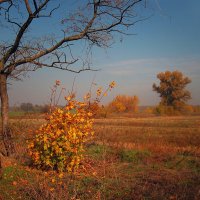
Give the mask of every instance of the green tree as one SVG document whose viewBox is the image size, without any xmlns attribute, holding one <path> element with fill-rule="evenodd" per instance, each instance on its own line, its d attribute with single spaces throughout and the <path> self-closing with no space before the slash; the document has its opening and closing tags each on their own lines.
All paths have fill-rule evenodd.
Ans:
<svg viewBox="0 0 200 200">
<path fill-rule="evenodd" d="M 160 83 L 159 85 L 153 84 L 153 91 L 155 91 L 160 94 L 161 100 L 160 105 L 163 106 L 171 107 L 175 110 L 177 110 L 181 111 L 181 109 L 183 109 L 189 99 L 191 99 L 191 95 L 189 91 L 184 88 L 192 81 L 187 77 L 186 77 L 179 71 L 175 71 L 169 72 L 171 71 L 165 71 L 167 72 L 162 72 L 157 75 L 157 77 L 160 81 Z"/>
</svg>

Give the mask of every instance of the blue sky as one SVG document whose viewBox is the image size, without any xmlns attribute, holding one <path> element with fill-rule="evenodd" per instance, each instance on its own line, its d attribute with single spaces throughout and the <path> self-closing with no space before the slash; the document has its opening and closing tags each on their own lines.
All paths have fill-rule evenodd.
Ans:
<svg viewBox="0 0 200 200">
<path fill-rule="evenodd" d="M 156 78 L 157 73 L 168 70 L 178 70 L 182 72 L 187 76 L 191 78 L 192 82 L 187 88 L 191 91 L 192 97 L 191 104 L 200 104 L 200 19 L 200 0 L 151 0 L 149 6 L 152 10 L 153 15 L 150 19 L 137 23 L 131 31 L 136 34 L 132 36 L 124 36 L 121 43 L 117 37 L 111 48 L 105 49 L 94 48 L 92 56 L 93 61 L 92 66 L 95 69 L 102 69 L 97 72 L 84 72 L 78 75 L 73 73 L 56 70 L 47 69 L 43 69 L 30 73 L 28 77 L 21 82 L 13 82 L 9 89 L 10 101 L 11 105 L 18 104 L 25 102 L 31 102 L 35 104 L 46 104 L 50 95 L 50 88 L 55 80 L 60 80 L 67 89 L 71 89 L 74 77 L 76 77 L 75 88 L 79 97 L 89 90 L 93 78 L 98 85 L 105 86 L 114 79 L 118 85 L 103 102 L 107 103 L 114 97 L 119 94 L 136 95 L 140 98 L 140 105 L 156 105 L 159 101 L 158 94 L 152 91 L 152 84 L 159 81 Z M 49 27 L 42 26 L 40 30 L 47 31 Z M 56 26 L 56 22 L 52 21 L 52 26 Z M 59 14 L 55 17 L 59 18 Z"/>
</svg>

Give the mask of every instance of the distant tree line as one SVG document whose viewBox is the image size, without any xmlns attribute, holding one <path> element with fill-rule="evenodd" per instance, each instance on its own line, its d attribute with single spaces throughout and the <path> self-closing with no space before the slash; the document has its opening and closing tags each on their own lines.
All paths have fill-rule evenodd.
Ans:
<svg viewBox="0 0 200 200">
<path fill-rule="evenodd" d="M 90 105 L 90 109 L 95 111 L 97 117 L 107 117 L 107 115 L 113 113 L 120 114 L 125 113 L 134 114 L 138 113 L 139 114 L 143 113 L 147 114 L 166 115 L 175 115 L 200 114 L 200 106 L 194 106 L 187 104 L 187 101 L 192 98 L 190 92 L 185 88 L 191 81 L 190 79 L 182 74 L 182 72 L 176 71 L 167 71 L 156 74 L 160 82 L 161 83 L 157 84 L 153 83 L 153 91 L 156 91 L 159 95 L 161 99 L 159 105 L 155 106 L 148 106 L 139 107 L 139 99 L 137 95 L 130 96 L 121 94 L 116 96 L 111 102 L 106 105 L 101 105 L 97 102 L 91 103 Z M 50 106 L 48 105 L 34 105 L 28 102 L 29 103 L 22 103 L 18 106 L 14 106 L 9 110 L 16 111 L 21 111 L 27 113 L 45 113 L 49 112 Z"/>
<path fill-rule="evenodd" d="M 37 104 L 35 105 L 29 102 L 27 103 L 22 103 L 18 106 L 14 106 L 10 107 L 10 111 L 18 112 L 33 113 L 47 113 L 49 110 L 49 105 L 45 104 L 47 105 L 37 105 Z"/>
<path fill-rule="evenodd" d="M 200 106 L 198 105 L 186 105 L 185 104 L 184 109 L 180 110 L 182 111 L 174 110 L 174 108 L 170 106 L 157 105 L 159 106 L 145 106 L 145 108 L 141 109 L 140 108 L 140 112 L 148 114 L 159 115 L 168 115 L 166 116 L 175 115 L 200 115 Z"/>
</svg>

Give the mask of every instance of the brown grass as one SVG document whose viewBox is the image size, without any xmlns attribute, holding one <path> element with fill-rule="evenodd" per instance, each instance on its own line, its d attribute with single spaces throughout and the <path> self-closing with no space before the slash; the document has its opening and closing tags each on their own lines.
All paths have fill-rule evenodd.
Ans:
<svg viewBox="0 0 200 200">
<path fill-rule="evenodd" d="M 58 175 L 54 172 L 49 172 L 47 177 L 44 171 L 36 170 L 30 167 L 26 149 L 26 140 L 33 138 L 30 129 L 35 129 L 44 122 L 42 119 L 37 120 L 29 119 L 12 120 L 12 127 L 15 133 L 16 146 L 17 152 L 12 159 L 3 159 L 2 165 L 4 166 L 3 173 L 3 177 L 0 181 L 0 198 L 7 199 L 25 199 L 111 199 L 148 199 L 163 200 L 168 199 L 195 200 L 200 199 L 200 116 L 158 117 L 131 118 L 120 117 L 116 118 L 102 119 L 95 119 L 95 136 L 91 142 L 87 144 L 85 155 L 85 159 L 80 168 L 75 175 L 64 174 L 63 180 L 59 180 L 52 186 L 52 178 L 57 179 Z M 13 185 L 13 181 L 16 181 L 17 185 Z M 62 181 L 62 185 L 58 182 Z"/>
</svg>

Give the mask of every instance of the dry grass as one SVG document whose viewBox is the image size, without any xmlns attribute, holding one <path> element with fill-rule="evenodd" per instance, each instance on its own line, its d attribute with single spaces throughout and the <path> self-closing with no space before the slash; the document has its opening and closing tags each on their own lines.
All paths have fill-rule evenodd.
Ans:
<svg viewBox="0 0 200 200">
<path fill-rule="evenodd" d="M 124 199 L 128 200 L 147 199 L 164 200 L 170 199 L 195 200 L 200 199 L 200 116 L 180 116 L 178 117 L 160 117 L 128 118 L 96 119 L 95 124 L 95 128 L 96 134 L 93 140 L 87 146 L 83 164 L 75 175 L 64 174 L 63 179 L 59 180 L 52 187 L 52 176 L 57 180 L 58 175 L 54 172 L 49 172 L 47 177 L 43 171 L 33 169 L 28 166 L 29 160 L 27 154 L 25 141 L 32 138 L 32 134 L 29 130 L 34 129 L 44 122 L 42 119 L 35 120 L 31 119 L 12 120 L 12 126 L 15 134 L 17 154 L 11 159 L 4 159 L 3 163 L 4 167 L 3 172 L 3 176 L 0 182 L 0 198 L 7 199 L 80 199 Z M 62 185 L 58 182 L 62 181 Z"/>
<path fill-rule="evenodd" d="M 162 150 L 166 153 L 170 153 L 172 152 L 176 153 L 180 151 L 193 151 L 199 155 L 200 139 L 200 117 L 188 117 L 159 117 L 149 118 L 127 119 L 126 118 L 120 119 L 101 119 L 96 121 L 96 127 L 95 125 L 96 133 L 96 139 L 99 143 L 103 141 L 107 144 L 113 146 L 124 146 L 125 148 L 136 149 L 134 148 L 143 149 L 147 149 L 153 151 L 158 152 Z"/>
</svg>

